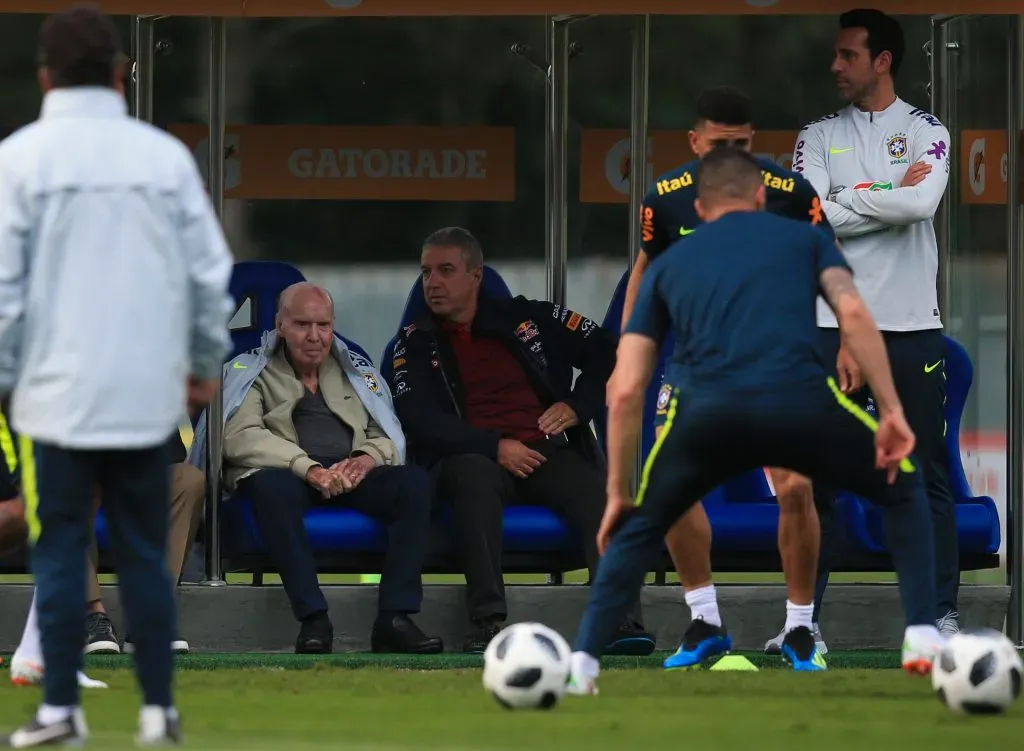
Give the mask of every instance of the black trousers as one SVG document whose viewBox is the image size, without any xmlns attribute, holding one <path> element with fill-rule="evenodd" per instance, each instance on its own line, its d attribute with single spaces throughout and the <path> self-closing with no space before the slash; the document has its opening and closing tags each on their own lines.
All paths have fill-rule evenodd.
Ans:
<svg viewBox="0 0 1024 751">
<path fill-rule="evenodd" d="M 327 604 L 319 585 L 315 560 L 304 523 L 303 513 L 309 506 L 327 504 L 349 507 L 381 521 L 387 525 L 388 545 L 379 588 L 379 611 L 386 614 L 419 612 L 422 600 L 422 571 L 430 527 L 431 496 L 429 479 L 425 470 L 411 465 L 373 468 L 354 490 L 325 501 L 322 496 L 303 480 L 287 469 L 263 469 L 239 482 L 241 492 L 252 499 L 255 517 L 272 559 L 279 572 L 296 620 L 327 612 Z M 328 468 L 338 459 L 313 457 Z"/>
<path fill-rule="evenodd" d="M 30 564 L 35 578 L 38 614 L 45 668 L 44 702 L 55 707 L 79 705 L 76 672 L 81 669 L 83 648 L 82 616 L 86 602 L 86 572 L 84 564 L 92 536 L 94 489 L 98 485 L 107 516 L 127 629 L 136 641 L 135 668 L 146 705 L 172 707 L 173 658 L 170 645 L 176 633 L 174 595 L 166 564 L 169 495 L 169 470 L 165 446 L 138 450 L 72 450 L 31 442 L 21 435 L 22 488 L 34 543 Z"/>
<path fill-rule="evenodd" d="M 453 519 L 453 535 L 460 552 L 467 582 L 466 594 L 469 619 L 475 622 L 508 617 L 502 572 L 503 506 L 515 503 L 548 507 L 560 514 L 580 536 L 588 569 L 593 580 L 599 560 L 596 538 L 606 503 L 606 477 L 604 471 L 589 461 L 573 446 L 542 441 L 530 445 L 547 457 L 547 461 L 525 479 L 519 479 L 491 459 L 477 454 L 456 455 L 443 460 L 434 469 L 438 500 L 452 503 Z M 643 623 L 638 602 L 629 615 L 630 622 L 637 626 Z"/>
<path fill-rule="evenodd" d="M 932 540 L 928 527 L 930 520 L 922 479 L 913 459 L 906 461 L 894 484 L 887 484 L 886 473 L 875 468 L 874 432 L 866 417 L 823 385 L 769 404 L 740 395 L 726 401 L 720 394 L 702 401 L 699 395 L 687 395 L 678 400 L 678 413 L 667 423 L 660 447 L 649 456 L 636 507 L 626 514 L 602 560 L 574 648 L 599 658 L 618 622 L 639 597 L 645 575 L 660 553 L 663 539 L 671 527 L 698 500 L 727 479 L 763 466 L 786 468 L 817 480 L 853 490 L 881 504 L 900 581 L 900 594 L 908 625 L 931 623 L 934 594 Z"/>
<path fill-rule="evenodd" d="M 934 540 L 937 601 L 935 615 L 937 619 L 957 609 L 959 581 L 959 552 L 954 499 L 949 485 L 944 406 L 946 401 L 945 342 L 940 329 L 913 332 L 883 332 L 895 384 L 907 420 L 917 439 L 915 453 L 922 469 L 931 512 Z M 815 600 L 816 620 L 832 564 L 843 547 L 841 530 L 834 503 L 837 487 L 814 483 L 814 494 L 822 527 L 821 550 Z M 839 335 L 837 329 L 821 329 L 825 362 L 834 368 L 839 346 Z M 854 401 L 872 412 L 873 406 L 870 391 L 866 387 L 849 396 Z"/>
</svg>

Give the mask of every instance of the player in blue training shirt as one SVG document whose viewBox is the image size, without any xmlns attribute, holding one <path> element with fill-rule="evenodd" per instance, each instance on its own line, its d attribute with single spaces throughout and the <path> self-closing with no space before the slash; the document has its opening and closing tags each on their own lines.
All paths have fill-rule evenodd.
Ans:
<svg viewBox="0 0 1024 751">
<path fill-rule="evenodd" d="M 705 223 L 656 261 L 645 276 L 634 313 L 620 341 L 616 367 L 608 385 L 608 501 L 597 543 L 603 555 L 575 646 L 569 691 L 578 694 L 594 694 L 602 648 L 639 594 L 667 531 L 700 497 L 730 477 L 764 466 L 781 467 L 845 487 L 881 505 L 907 623 L 901 660 L 907 671 L 926 674 L 943 643 L 933 620 L 935 592 L 930 512 L 921 477 L 910 456 L 915 439 L 903 416 L 881 336 L 855 288 L 848 266 L 833 242 L 816 229 L 761 211 L 767 201 L 758 163 L 742 149 L 722 147 L 709 152 L 699 168 L 697 208 Z M 675 333 L 675 357 L 681 366 L 661 440 L 646 462 L 635 504 L 629 491 L 643 399 L 661 344 L 670 331 Z M 815 309 L 819 293 L 829 300 L 852 354 L 876 395 L 880 418 L 877 422 L 843 394 L 820 355 Z M 821 670 L 807 609 L 785 637 L 782 653 L 795 670 Z"/>
<path fill-rule="evenodd" d="M 753 136 L 751 101 L 741 93 L 725 86 L 704 91 L 696 102 L 697 123 L 690 133 L 691 148 L 699 158 L 658 177 L 642 201 L 642 251 L 632 271 L 626 295 L 622 325 L 625 329 L 646 268 L 679 238 L 693 232 L 702 222 L 693 205 L 696 197 L 696 175 L 703 156 L 716 146 L 727 145 L 750 150 Z M 698 503 L 670 531 L 666 540 L 693 619 L 675 654 L 664 660 L 666 669 L 690 668 L 715 654 L 715 644 L 703 642 L 706 632 L 704 625 L 722 625 L 710 565 L 712 531 L 702 504 Z M 794 608 L 813 608 L 821 528 L 832 532 L 833 500 L 823 495 L 820 524 L 809 480 L 796 474 L 776 468 L 769 470 L 780 507 L 780 554 L 789 585 L 788 599 Z M 805 178 L 766 159 L 757 158 L 765 186 L 767 211 L 819 227 L 834 241 L 835 237 L 814 187 Z M 668 359 L 656 406 L 655 435 L 659 434 L 667 417 L 672 389 L 678 385 L 680 364 L 673 358 Z M 816 624 L 813 629 L 820 655 L 828 653 Z M 847 383 L 842 376 L 839 381 L 845 392 Z"/>
</svg>

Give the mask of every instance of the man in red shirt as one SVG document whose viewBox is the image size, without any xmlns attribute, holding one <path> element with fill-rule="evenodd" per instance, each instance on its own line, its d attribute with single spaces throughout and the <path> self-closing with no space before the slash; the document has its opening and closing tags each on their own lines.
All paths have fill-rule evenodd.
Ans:
<svg viewBox="0 0 1024 751">
<path fill-rule="evenodd" d="M 472 626 L 464 650 L 481 653 L 507 618 L 501 561 L 503 508 L 507 503 L 552 507 L 579 535 L 592 577 L 599 562 L 596 541 L 606 499 L 604 459 L 588 423 L 604 408 L 605 384 L 615 365 L 616 336 L 591 320 L 558 305 L 519 297 L 499 300 L 480 295 L 484 261 L 479 241 L 464 228 L 446 228 L 433 233 L 424 243 L 421 258 L 424 294 L 430 314 L 402 330 L 394 354 L 392 392 L 413 460 L 431 468 L 437 482 L 437 497 L 452 504 L 454 535 L 465 567 L 469 616 Z M 651 654 L 655 639 L 643 630 L 638 606 L 614 638 L 606 654 Z M 574 367 L 581 371 L 574 384 Z"/>
</svg>

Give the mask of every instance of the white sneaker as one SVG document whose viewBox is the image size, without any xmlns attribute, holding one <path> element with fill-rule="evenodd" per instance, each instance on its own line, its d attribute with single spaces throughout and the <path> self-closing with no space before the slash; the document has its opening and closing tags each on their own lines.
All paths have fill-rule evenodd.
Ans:
<svg viewBox="0 0 1024 751">
<path fill-rule="evenodd" d="M 139 720 L 139 731 L 135 738 L 136 745 L 142 747 L 161 747 L 181 744 L 182 738 L 180 723 L 180 719 L 175 710 L 166 710 L 162 707 L 148 706 L 143 706 L 140 711 Z"/>
<path fill-rule="evenodd" d="M 599 693 L 594 679 L 583 677 L 573 676 L 571 675 L 566 685 L 566 694 L 579 696 L 596 695 Z"/>
<path fill-rule="evenodd" d="M 12 659 L 10 671 L 11 675 L 11 683 L 16 686 L 23 687 L 38 685 L 43 681 L 44 669 L 41 664 L 21 658 Z M 77 678 L 79 687 L 89 689 L 105 689 L 109 688 L 107 683 L 89 678 L 85 673 L 78 671 Z"/>
<path fill-rule="evenodd" d="M 908 674 L 926 676 L 931 674 L 933 662 L 945 645 L 946 640 L 935 627 L 921 626 L 911 626 L 906 629 L 902 650 L 902 667 Z"/>
<path fill-rule="evenodd" d="M 948 638 L 960 632 L 959 615 L 957 611 L 952 610 L 936 621 L 936 625 L 939 631 L 942 636 Z"/>
<path fill-rule="evenodd" d="M 783 642 L 786 634 L 784 628 L 778 635 L 765 643 L 764 653 L 770 655 L 780 655 Z M 812 624 L 812 633 L 814 637 L 817 653 L 822 656 L 828 655 L 828 648 L 824 641 L 818 623 Z"/>
</svg>

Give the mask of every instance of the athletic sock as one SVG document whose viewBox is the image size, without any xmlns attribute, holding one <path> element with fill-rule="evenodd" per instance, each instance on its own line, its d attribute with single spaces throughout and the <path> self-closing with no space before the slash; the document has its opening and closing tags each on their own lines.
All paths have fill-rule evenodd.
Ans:
<svg viewBox="0 0 1024 751">
<path fill-rule="evenodd" d="M 909 500 L 882 506 L 885 539 L 897 573 L 901 602 L 908 626 L 927 625 L 934 627 L 934 616 L 936 597 L 936 588 L 934 574 L 934 543 L 931 512 L 921 479 L 918 477 Z"/>
<path fill-rule="evenodd" d="M 814 607 L 813 603 L 805 605 L 797 605 L 787 599 L 786 606 L 786 620 L 784 630 L 785 634 L 799 627 L 804 627 L 813 631 L 812 618 Z"/>
<path fill-rule="evenodd" d="M 691 611 L 691 619 L 696 620 L 700 619 L 713 626 L 721 626 L 722 622 L 717 602 L 716 589 L 712 584 L 685 592 L 685 601 Z"/>
<path fill-rule="evenodd" d="M 41 642 L 41 638 L 38 626 L 36 604 L 36 597 L 34 593 L 21 640 L 15 652 L 14 658 L 43 666 L 43 661 Z"/>
<path fill-rule="evenodd" d="M 61 707 L 51 706 L 53 705 L 42 704 L 38 709 L 36 718 L 39 723 L 46 726 L 55 724 L 70 719 L 75 708 L 71 706 Z"/>
</svg>

